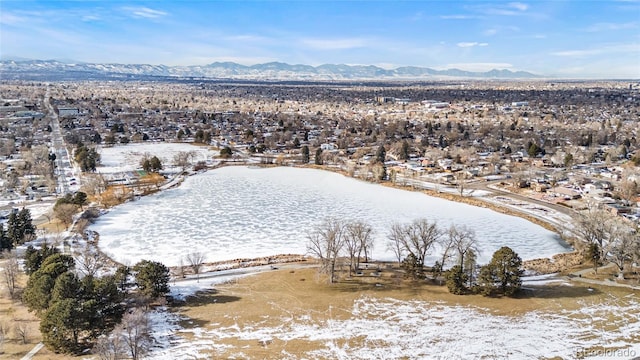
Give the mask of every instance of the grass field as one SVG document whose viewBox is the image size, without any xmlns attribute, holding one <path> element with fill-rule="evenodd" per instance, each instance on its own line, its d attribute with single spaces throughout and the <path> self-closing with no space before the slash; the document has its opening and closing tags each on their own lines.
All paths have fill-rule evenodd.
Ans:
<svg viewBox="0 0 640 360">
<path fill-rule="evenodd" d="M 371 269 L 362 276 L 342 277 L 338 283 L 330 285 L 311 268 L 292 270 L 276 270 L 238 279 L 188 298 L 186 302 L 169 308 L 170 313 L 177 315 L 178 327 L 169 347 L 151 357 L 164 359 L 213 358 L 280 359 L 317 358 L 433 358 L 437 354 L 443 358 L 454 358 L 459 354 L 447 352 L 454 348 L 467 345 L 469 351 L 480 351 L 490 345 L 498 348 L 492 353 L 464 353 L 489 358 L 502 358 L 503 335 L 513 335 L 506 344 L 516 339 L 520 349 L 512 355 L 538 358 L 549 353 L 549 358 L 581 358 L 583 354 L 604 349 L 623 349 L 627 344 L 640 343 L 640 314 L 638 308 L 640 294 L 630 289 L 592 286 L 565 281 L 526 285 L 519 298 L 488 298 L 476 295 L 461 296 L 451 295 L 445 286 L 413 282 L 402 278 L 401 274 L 391 269 L 386 269 L 375 275 Z M 27 344 L 23 344 L 13 327 L 0 355 L 2 359 L 20 359 L 40 341 L 37 318 L 26 310 L 19 301 L 9 301 L 4 284 L 0 286 L 0 323 L 28 324 Z M 75 358 L 42 350 L 33 359 L 61 360 Z M 550 341 L 528 352 L 527 345 Z M 559 336 L 566 344 L 552 343 Z"/>
<path fill-rule="evenodd" d="M 441 335 L 426 338 L 434 343 L 426 348 L 441 351 L 445 342 L 454 342 L 461 339 L 448 339 L 451 333 L 446 326 L 487 329 L 486 337 L 498 336 L 509 329 L 521 337 L 534 336 L 521 322 L 535 324 L 546 316 L 551 320 L 541 332 L 553 332 L 562 333 L 565 329 L 554 328 L 575 323 L 585 329 L 566 329 L 569 333 L 575 332 L 575 340 L 570 333 L 566 350 L 560 345 L 549 344 L 548 353 L 541 347 L 539 353 L 528 353 L 523 349 L 521 354 L 529 355 L 558 354 L 574 354 L 579 351 L 595 351 L 602 342 L 623 344 L 640 342 L 640 335 L 619 334 L 619 327 L 640 325 L 640 320 L 636 314 L 630 317 L 618 312 L 636 308 L 638 295 L 631 290 L 603 287 L 590 287 L 577 284 L 550 284 L 527 286 L 519 298 L 488 298 L 476 295 L 462 296 L 451 295 L 444 286 L 421 284 L 404 280 L 392 271 L 383 271 L 380 276 L 365 276 L 346 279 L 330 286 L 311 269 L 291 271 L 276 271 L 245 278 L 188 299 L 187 304 L 175 309 L 183 318 L 180 324 L 185 329 L 179 334 L 194 344 L 210 341 L 210 346 L 203 346 L 199 354 L 204 356 L 228 358 L 297 358 L 368 357 L 378 345 L 380 351 L 391 351 L 383 357 L 391 358 L 398 354 L 420 354 L 421 348 L 412 352 L 405 348 L 415 343 L 409 340 L 392 339 L 396 330 L 399 336 L 420 336 L 420 330 L 406 329 L 412 326 L 423 327 L 425 331 L 441 331 Z M 353 326 L 359 320 L 366 330 L 360 334 L 340 328 Z M 482 336 L 468 334 L 470 342 L 482 340 Z M 397 329 L 380 329 L 398 321 Z M 341 339 L 329 336 L 330 332 L 345 334 Z M 435 318 L 441 318 L 442 324 L 434 326 L 431 322 Z M 465 331 L 456 328 L 464 344 Z M 376 333 L 381 333 L 385 337 L 372 340 Z M 392 313 L 405 306 L 404 313 Z M 495 322 L 505 321 L 504 328 Z M 496 357 L 500 357 L 500 350 L 495 350 Z M 413 323 L 411 317 L 422 320 Z M 465 316 L 469 317 L 469 323 L 465 324 Z M 382 317 L 387 323 L 377 321 Z"/>
</svg>

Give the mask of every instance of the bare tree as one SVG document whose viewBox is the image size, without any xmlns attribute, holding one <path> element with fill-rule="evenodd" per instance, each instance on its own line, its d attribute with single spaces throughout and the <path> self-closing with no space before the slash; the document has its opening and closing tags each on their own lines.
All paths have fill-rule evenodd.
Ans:
<svg viewBox="0 0 640 360">
<path fill-rule="evenodd" d="M 404 232 L 403 225 L 395 223 L 391 226 L 390 233 L 386 236 L 389 240 L 387 244 L 387 248 L 393 252 L 397 260 L 399 265 L 400 265 L 406 253 L 406 251 L 403 245 Z"/>
<path fill-rule="evenodd" d="M 4 344 L 4 342 L 8 339 L 9 335 L 10 327 L 8 323 L 6 322 L 0 322 L 0 354 L 2 354 L 3 353 L 2 348 Z"/>
<path fill-rule="evenodd" d="M 105 260 L 102 254 L 98 251 L 87 244 L 84 249 L 80 252 L 75 254 L 75 257 L 79 266 L 79 270 L 86 276 L 95 276 L 100 270 L 104 268 Z"/>
<path fill-rule="evenodd" d="M 4 262 L 4 267 L 3 276 L 9 292 L 10 297 L 13 298 L 15 294 L 17 287 L 17 279 L 19 272 L 19 266 L 16 253 L 13 251 L 9 253 Z"/>
<path fill-rule="evenodd" d="M 186 276 L 186 269 L 185 260 L 181 257 L 179 260 L 178 270 L 178 274 L 181 278 L 185 278 Z"/>
<path fill-rule="evenodd" d="M 620 221 L 617 222 L 619 226 L 613 238 L 608 247 L 607 245 L 609 258 L 617 267 L 619 272 L 618 279 L 624 279 L 624 268 L 626 263 L 632 261 L 639 251 L 640 245 L 640 229 L 637 225 L 632 229 L 627 226 Z"/>
<path fill-rule="evenodd" d="M 458 257 L 458 265 L 463 267 L 465 260 L 465 256 L 470 252 L 477 252 L 476 246 L 477 240 L 476 240 L 474 231 L 470 229 L 465 226 L 459 226 L 451 225 L 448 232 L 448 235 L 451 241 L 453 248 L 457 251 Z"/>
<path fill-rule="evenodd" d="M 124 337 L 120 334 L 111 333 L 111 336 L 102 336 L 97 340 L 95 345 L 93 349 L 93 353 L 97 355 L 100 360 L 120 360 L 128 358 L 128 351 L 127 346 L 124 341 Z"/>
<path fill-rule="evenodd" d="M 640 191 L 640 187 L 637 182 L 626 178 L 621 182 L 617 192 L 620 197 L 629 203 L 633 202 L 633 201 L 637 196 Z"/>
<path fill-rule="evenodd" d="M 183 172 L 184 170 L 185 172 L 186 168 L 190 166 L 192 161 L 195 157 L 197 152 L 193 151 L 180 151 L 174 155 L 173 162 L 174 165 L 181 168 Z"/>
<path fill-rule="evenodd" d="M 419 265 L 424 266 L 427 254 L 442 234 L 441 230 L 438 227 L 436 222 L 431 223 L 426 219 L 416 219 L 410 225 L 405 226 L 404 230 L 403 245 L 406 251 L 413 255 L 416 259 Z"/>
<path fill-rule="evenodd" d="M 329 275 L 329 283 L 335 283 L 335 278 L 336 262 L 341 250 L 344 245 L 344 225 L 340 220 L 327 218 L 308 235 L 309 242 L 307 248 L 310 253 L 319 259 L 321 266 L 320 271 Z"/>
<path fill-rule="evenodd" d="M 21 339 L 23 344 L 27 344 L 28 342 L 28 338 L 30 330 L 30 328 L 27 322 L 23 321 L 16 321 L 15 328 L 15 334 Z"/>
<path fill-rule="evenodd" d="M 136 360 L 141 359 L 143 355 L 149 351 L 151 345 L 150 326 L 147 313 L 140 309 L 134 309 L 134 310 L 124 315 L 122 321 L 114 330 L 114 334 L 122 334 L 124 342 L 130 355 L 132 360 Z"/>
<path fill-rule="evenodd" d="M 201 252 L 192 252 L 188 254 L 187 253 L 186 259 L 195 275 L 196 273 L 198 280 L 199 278 L 199 274 L 203 266 L 205 259 L 205 254 Z"/>
<path fill-rule="evenodd" d="M 360 221 L 353 221 L 355 222 L 350 222 L 345 225 L 345 234 L 344 239 L 345 248 L 349 257 L 349 275 L 351 275 L 352 270 L 356 272 L 359 267 L 360 259 L 363 252 L 367 255 L 372 245 L 372 227 L 367 223 Z"/>
<path fill-rule="evenodd" d="M 69 226 L 73 221 L 73 217 L 78 210 L 78 206 L 74 204 L 64 203 L 66 204 L 60 204 L 54 207 L 54 216 L 60 221 L 64 224 L 65 228 Z"/>
<path fill-rule="evenodd" d="M 590 204 L 588 208 L 577 215 L 575 225 L 572 230 L 582 239 L 589 244 L 596 243 L 600 251 L 599 259 L 606 259 L 608 245 L 615 230 L 613 226 L 615 222 L 615 216 L 605 210 L 599 209 L 594 205 Z"/>
</svg>

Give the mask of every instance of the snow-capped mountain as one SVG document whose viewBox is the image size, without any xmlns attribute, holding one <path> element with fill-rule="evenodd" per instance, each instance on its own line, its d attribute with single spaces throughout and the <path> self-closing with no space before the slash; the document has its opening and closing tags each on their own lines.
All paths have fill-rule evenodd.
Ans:
<svg viewBox="0 0 640 360">
<path fill-rule="evenodd" d="M 456 69 L 436 70 L 429 68 L 408 66 L 391 69 L 385 69 L 371 65 L 366 66 L 362 65 L 327 64 L 316 66 L 298 64 L 294 65 L 278 62 L 273 62 L 248 66 L 230 62 L 215 62 L 207 65 L 175 66 L 140 64 L 105 64 L 50 60 L 1 60 L 0 65 L 0 79 L 67 79 L 74 80 L 112 78 L 127 78 L 131 79 L 153 77 L 220 79 L 263 80 L 412 80 L 431 80 L 451 78 L 506 79 L 514 79 L 535 78 L 539 76 L 528 72 L 495 69 L 487 72 L 473 72 Z"/>
</svg>

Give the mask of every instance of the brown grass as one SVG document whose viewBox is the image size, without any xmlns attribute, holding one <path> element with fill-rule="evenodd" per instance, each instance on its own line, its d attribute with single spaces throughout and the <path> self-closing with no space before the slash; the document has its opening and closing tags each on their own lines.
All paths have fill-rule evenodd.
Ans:
<svg viewBox="0 0 640 360">
<path fill-rule="evenodd" d="M 436 301 L 441 303 L 482 308 L 494 314 L 515 316 L 538 310 L 549 311 L 572 310 L 577 309 L 582 301 L 593 303 L 610 301 L 612 295 L 619 298 L 629 294 L 631 290 L 604 287 L 600 288 L 576 283 L 572 286 L 552 285 L 529 287 L 517 298 L 489 298 L 478 295 L 459 296 L 450 294 L 445 286 L 431 285 L 402 279 L 400 274 L 392 270 L 383 270 L 379 276 L 374 276 L 370 273 L 348 279 L 343 278 L 338 284 L 328 285 L 325 278 L 319 277 L 314 269 L 280 270 L 240 279 L 236 282 L 219 286 L 215 289 L 190 298 L 185 305 L 174 309 L 187 318 L 182 324 L 185 328 L 214 326 L 218 327 L 254 325 L 277 327 L 281 318 L 308 316 L 317 321 L 329 319 L 346 319 L 352 316 L 351 310 L 355 300 L 363 296 L 409 300 Z M 230 353 L 216 354 L 223 357 L 230 356 L 239 349 L 249 358 L 277 358 L 283 351 L 300 356 L 324 345 L 317 342 L 301 339 L 285 342 L 273 338 L 267 347 L 259 342 L 230 338 L 219 342 L 231 346 Z"/>
<path fill-rule="evenodd" d="M 0 358 L 5 359 L 20 359 L 25 355 L 42 339 L 39 330 L 39 320 L 34 314 L 29 312 L 19 299 L 10 299 L 9 294 L 6 288 L 6 284 L 3 281 L 0 285 L 0 324 L 7 325 L 10 330 L 8 337 L 0 348 Z M 55 354 L 43 348 L 33 359 L 53 359 L 58 360 L 71 359 L 71 357 Z M 27 325 L 27 341 L 25 345 L 16 330 L 16 325 Z M 23 289 L 27 279 L 26 275 L 22 274 L 19 280 L 19 287 Z"/>
</svg>

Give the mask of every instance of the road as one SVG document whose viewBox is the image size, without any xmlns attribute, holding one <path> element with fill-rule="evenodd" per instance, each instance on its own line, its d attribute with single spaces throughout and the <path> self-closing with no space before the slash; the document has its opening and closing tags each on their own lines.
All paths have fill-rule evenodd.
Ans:
<svg viewBox="0 0 640 360">
<path fill-rule="evenodd" d="M 570 217 L 574 217 L 576 214 L 574 210 L 570 208 L 556 204 L 535 199 L 515 193 L 499 189 L 494 186 L 505 180 L 493 180 L 491 181 L 478 181 L 467 183 L 464 190 L 465 196 L 473 196 L 473 191 L 481 191 L 485 194 L 481 196 L 474 196 L 474 198 L 500 207 L 507 207 L 515 211 L 518 211 L 548 223 L 551 223 L 559 229 L 566 227 L 566 221 L 552 216 L 542 216 L 530 211 L 523 207 L 511 206 L 496 199 L 499 197 L 507 198 L 519 203 L 530 204 L 543 209 L 547 209 L 558 214 Z M 419 189 L 428 190 L 455 195 L 459 195 L 459 191 L 455 187 L 406 177 L 402 177 L 397 181 Z"/>
<path fill-rule="evenodd" d="M 70 179 L 75 178 L 76 184 L 79 180 L 79 178 L 73 176 L 72 167 L 69 154 L 67 150 L 61 130 L 58 116 L 53 106 L 50 101 L 50 90 L 48 87 L 44 99 L 44 103 L 48 110 L 48 115 L 51 120 L 51 126 L 52 130 L 51 135 L 51 141 L 54 152 L 56 156 L 55 164 L 56 164 L 55 172 L 57 184 L 56 191 L 59 196 L 62 196 L 70 192 Z"/>
</svg>

